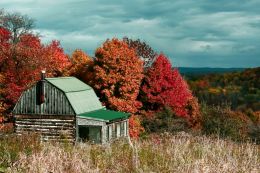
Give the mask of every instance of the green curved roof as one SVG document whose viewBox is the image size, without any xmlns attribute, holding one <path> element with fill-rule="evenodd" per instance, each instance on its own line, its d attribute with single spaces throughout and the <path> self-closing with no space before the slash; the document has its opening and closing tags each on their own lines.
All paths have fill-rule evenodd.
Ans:
<svg viewBox="0 0 260 173">
<path fill-rule="evenodd" d="M 102 109 L 103 107 L 101 103 L 95 93 L 93 89 L 89 86 L 78 79 L 74 77 L 61 77 L 57 78 L 46 78 L 46 80 L 62 91 L 64 92 L 72 107 L 77 115 L 82 113 L 89 112 L 96 110 Z"/>
<path fill-rule="evenodd" d="M 128 118 L 129 114 L 126 113 L 113 111 L 104 109 L 104 108 L 99 100 L 99 99 L 92 88 L 78 79 L 74 77 L 61 77 L 57 78 L 45 78 L 46 82 L 47 81 L 65 93 L 66 96 L 75 112 L 77 116 L 83 117 L 87 117 L 101 120 L 110 121 L 116 120 L 119 119 L 124 119 Z"/>
</svg>

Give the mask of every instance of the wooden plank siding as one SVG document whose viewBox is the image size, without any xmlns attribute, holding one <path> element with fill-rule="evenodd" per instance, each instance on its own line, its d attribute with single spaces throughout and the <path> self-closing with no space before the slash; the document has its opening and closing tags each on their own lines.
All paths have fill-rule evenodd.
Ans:
<svg viewBox="0 0 260 173">
<path fill-rule="evenodd" d="M 75 116 L 73 115 L 60 116 L 56 115 L 15 115 L 15 132 L 18 134 L 29 133 L 33 132 L 37 133 L 41 136 L 41 140 L 46 141 L 54 140 L 57 141 L 63 141 L 65 140 L 70 142 L 74 142 L 75 140 L 76 133 L 75 120 Z"/>
<path fill-rule="evenodd" d="M 66 141 L 75 142 L 76 138 L 76 116 L 74 111 L 64 92 L 54 86 L 50 82 L 45 82 L 44 87 L 45 85 L 45 102 L 39 105 L 37 103 L 37 85 L 33 86 L 24 92 L 18 101 L 12 113 L 13 113 L 15 120 L 15 131 L 17 134 L 30 133 L 34 132 L 39 134 L 42 141 L 53 141 L 51 140 L 60 141 Z"/>
<path fill-rule="evenodd" d="M 37 100 L 36 85 L 35 85 L 31 88 L 23 92 L 22 96 L 21 97 L 15 107 L 13 111 L 13 114 L 49 114 L 54 115 L 52 114 L 61 115 L 73 115 L 75 114 L 73 109 L 65 95 L 62 91 L 55 87 L 51 84 L 47 82 L 45 82 L 45 101 L 42 105 L 37 105 L 36 98 Z"/>
</svg>

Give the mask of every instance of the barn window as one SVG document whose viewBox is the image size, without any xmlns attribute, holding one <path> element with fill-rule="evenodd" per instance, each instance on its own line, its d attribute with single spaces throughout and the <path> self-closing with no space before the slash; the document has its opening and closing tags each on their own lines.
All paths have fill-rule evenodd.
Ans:
<svg viewBox="0 0 260 173">
<path fill-rule="evenodd" d="M 112 138 L 115 138 L 116 136 L 116 127 L 114 123 L 112 125 Z"/>
<path fill-rule="evenodd" d="M 116 126 L 116 137 L 120 137 L 120 123 L 117 123 Z"/>
<path fill-rule="evenodd" d="M 108 125 L 107 128 L 107 139 L 108 141 L 112 139 L 112 125 Z"/>
<path fill-rule="evenodd" d="M 129 126 L 128 121 L 125 121 L 126 131 L 126 135 L 130 134 L 129 133 L 128 130 Z"/>
<path fill-rule="evenodd" d="M 106 134 L 107 140 L 108 142 L 109 140 L 109 126 L 107 126 L 106 132 L 107 136 Z"/>
<path fill-rule="evenodd" d="M 124 126 L 124 136 L 127 136 L 127 121 L 125 121 L 123 122 Z"/>
<path fill-rule="evenodd" d="M 122 122 L 124 121 L 120 122 L 120 136 L 124 136 L 124 122 Z"/>
</svg>

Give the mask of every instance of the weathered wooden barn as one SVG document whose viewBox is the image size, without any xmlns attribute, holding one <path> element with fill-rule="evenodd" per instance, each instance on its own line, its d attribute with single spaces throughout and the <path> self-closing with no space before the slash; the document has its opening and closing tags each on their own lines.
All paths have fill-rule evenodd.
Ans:
<svg viewBox="0 0 260 173">
<path fill-rule="evenodd" d="M 125 113 L 108 110 L 101 104 L 93 89 L 89 86 L 74 77 L 45 78 L 45 71 L 42 74 L 42 79 L 30 88 L 23 92 L 12 113 L 13 113 L 15 120 L 15 132 L 19 134 L 31 132 L 36 132 L 40 134 L 42 140 L 56 140 L 60 141 L 64 140 L 75 141 L 89 141 L 95 143 L 105 143 L 113 139 L 121 137 L 128 137 L 129 133 L 128 132 L 129 123 L 128 122 L 129 114 Z"/>
</svg>

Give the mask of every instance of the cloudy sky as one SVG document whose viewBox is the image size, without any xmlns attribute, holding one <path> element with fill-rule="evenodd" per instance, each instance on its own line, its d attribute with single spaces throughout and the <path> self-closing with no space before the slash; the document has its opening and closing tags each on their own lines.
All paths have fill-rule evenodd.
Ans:
<svg viewBox="0 0 260 173">
<path fill-rule="evenodd" d="M 0 8 L 4 9 L 8 12 L 18 12 L 26 14 L 36 20 L 36 24 L 35 31 L 41 34 L 43 42 L 48 42 L 53 39 L 59 39 L 62 45 L 67 53 L 71 53 L 74 49 L 79 48 L 85 50 L 88 54 L 93 55 L 96 48 L 102 44 L 107 38 L 127 36 L 134 39 L 139 38 L 145 41 L 153 47 L 156 51 L 165 53 L 171 60 L 174 66 L 197 67 L 253 67 L 260 66 L 260 0 L 220 0 L 216 1 L 208 0 L 120 0 L 97 0 L 93 1 L 85 0 L 0 0 Z"/>
</svg>

